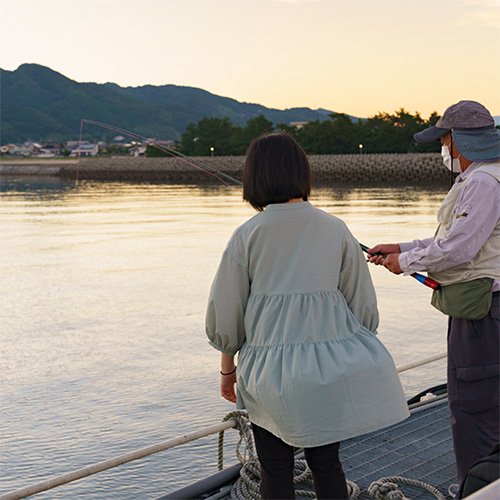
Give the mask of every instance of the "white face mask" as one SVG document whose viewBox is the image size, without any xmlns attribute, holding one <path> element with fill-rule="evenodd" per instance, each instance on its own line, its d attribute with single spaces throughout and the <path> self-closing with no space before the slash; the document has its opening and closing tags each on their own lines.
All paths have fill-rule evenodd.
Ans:
<svg viewBox="0 0 500 500">
<path fill-rule="evenodd" d="M 449 150 L 449 147 L 445 145 L 442 146 L 441 155 L 444 163 L 447 168 L 455 173 L 461 173 L 461 169 L 460 164 L 459 157 L 452 160 Z"/>
</svg>

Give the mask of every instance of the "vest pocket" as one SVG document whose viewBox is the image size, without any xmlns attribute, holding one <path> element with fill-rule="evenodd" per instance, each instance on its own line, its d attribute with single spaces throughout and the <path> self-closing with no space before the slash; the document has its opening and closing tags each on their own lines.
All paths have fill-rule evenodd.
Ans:
<svg viewBox="0 0 500 500">
<path fill-rule="evenodd" d="M 499 364 L 481 366 L 456 368 L 456 376 L 458 380 L 458 389 L 459 407 L 461 411 L 472 414 L 492 409 L 499 406 Z"/>
</svg>

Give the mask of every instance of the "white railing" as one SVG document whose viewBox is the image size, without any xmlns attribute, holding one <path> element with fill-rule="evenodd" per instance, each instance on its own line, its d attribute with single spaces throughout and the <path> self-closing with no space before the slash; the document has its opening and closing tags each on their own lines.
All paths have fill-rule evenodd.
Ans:
<svg viewBox="0 0 500 500">
<path fill-rule="evenodd" d="M 236 423 L 232 418 L 227 421 L 212 425 L 185 435 L 167 440 L 85 467 L 57 477 L 1 495 L 0 500 L 17 500 L 84 478 L 135 460 L 193 441 L 235 427 Z M 415 362 L 395 367 L 399 373 L 427 364 L 446 357 L 446 352 L 438 354 Z"/>
<path fill-rule="evenodd" d="M 446 351 L 441 353 L 437 354 L 424 359 L 396 367 L 398 374 L 408 370 L 439 360 L 445 358 L 447 355 Z"/>
<path fill-rule="evenodd" d="M 51 489 L 118 466 L 189 442 L 235 427 L 236 423 L 233 419 L 228 421 L 213 425 L 176 438 L 171 439 L 130 452 L 68 473 L 33 485 L 22 488 L 0 496 L 0 500 L 17 500 Z"/>
</svg>

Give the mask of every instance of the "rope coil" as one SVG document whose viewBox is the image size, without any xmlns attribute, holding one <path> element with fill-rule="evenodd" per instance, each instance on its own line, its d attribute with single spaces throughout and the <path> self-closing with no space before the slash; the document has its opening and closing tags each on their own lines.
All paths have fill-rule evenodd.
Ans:
<svg viewBox="0 0 500 500">
<path fill-rule="evenodd" d="M 398 476 L 382 478 L 377 481 L 372 482 L 367 491 L 374 500 L 408 500 L 400 490 L 398 490 L 398 484 L 401 485 L 414 487 L 423 489 L 428 491 L 432 494 L 439 500 L 445 500 L 445 496 L 436 488 L 422 481 L 410 479 Z"/>
<path fill-rule="evenodd" d="M 224 417 L 223 422 L 232 419 L 235 421 L 235 427 L 239 431 L 240 437 L 236 449 L 236 454 L 238 459 L 242 465 L 239 478 L 234 485 L 231 491 L 231 500 L 261 500 L 259 489 L 259 484 L 261 479 L 260 466 L 255 450 L 255 445 L 250 421 L 245 411 L 233 411 Z M 313 490 L 314 485 L 311 471 L 308 466 L 306 460 L 297 458 L 294 462 L 294 484 L 298 486 L 302 485 L 310 487 L 312 489 L 302 489 L 296 488 L 296 496 L 315 499 L 316 496 Z M 222 470 L 223 466 L 223 447 L 224 431 L 220 431 L 218 442 L 218 471 Z M 360 489 L 356 484 L 351 481 L 347 480 L 348 491 L 350 500 L 357 500 L 360 494 Z M 241 446 L 244 442 L 245 446 L 243 454 L 240 451 Z"/>
<path fill-rule="evenodd" d="M 223 423 L 231 419 L 235 422 L 235 427 L 239 432 L 240 436 L 236 448 L 236 455 L 242 466 L 239 478 L 234 485 L 231 491 L 231 500 L 262 500 L 259 491 L 259 485 L 261 478 L 259 461 L 255 449 L 255 444 L 250 421 L 246 411 L 234 411 L 224 416 Z M 445 500 L 445 496 L 435 487 L 419 480 L 408 479 L 400 476 L 393 476 L 380 479 L 371 483 L 367 490 L 369 495 L 375 500 L 409 500 L 398 487 L 398 485 L 407 486 L 424 489 L 435 496 L 437 500 Z M 297 458 L 294 462 L 294 484 L 298 486 L 303 485 L 310 489 L 296 489 L 296 496 L 315 499 L 314 486 L 311 471 L 308 466 L 306 460 Z M 223 470 L 223 451 L 224 429 L 219 432 L 218 447 L 218 470 Z M 347 479 L 349 500 L 357 500 L 360 494 L 360 489 L 358 485 Z M 239 450 L 244 443 L 243 453 Z"/>
</svg>

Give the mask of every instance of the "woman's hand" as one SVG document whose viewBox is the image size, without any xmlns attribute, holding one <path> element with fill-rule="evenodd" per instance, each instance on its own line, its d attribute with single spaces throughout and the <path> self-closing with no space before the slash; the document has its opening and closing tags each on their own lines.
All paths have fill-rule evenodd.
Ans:
<svg viewBox="0 0 500 500">
<path fill-rule="evenodd" d="M 220 383 L 222 397 L 231 402 L 236 404 L 236 395 L 235 391 L 236 377 L 236 372 L 226 375 L 221 375 L 221 385 Z"/>
<path fill-rule="evenodd" d="M 235 391 L 236 377 L 236 366 L 234 360 L 234 356 L 221 352 L 221 385 L 220 383 L 222 397 L 231 402 L 236 404 L 236 395 Z M 222 375 L 225 373 L 227 375 Z"/>
</svg>

